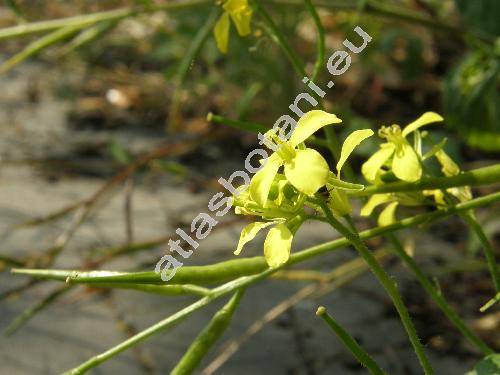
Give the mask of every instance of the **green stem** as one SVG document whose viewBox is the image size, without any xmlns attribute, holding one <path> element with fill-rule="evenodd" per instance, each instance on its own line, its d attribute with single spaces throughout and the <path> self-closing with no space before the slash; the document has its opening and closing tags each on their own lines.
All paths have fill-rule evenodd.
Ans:
<svg viewBox="0 0 500 375">
<path fill-rule="evenodd" d="M 269 14 L 261 4 L 259 0 L 252 0 L 256 10 L 259 13 L 269 29 L 271 36 L 274 40 L 281 48 L 292 64 L 292 65 L 301 78 L 306 76 L 306 72 L 302 62 L 295 53 L 286 40 L 286 39 L 277 26 Z"/>
<path fill-rule="evenodd" d="M 377 278 L 391 298 L 403 324 L 423 369 L 425 374 L 435 374 L 427 358 L 423 347 L 417 335 L 417 333 L 395 283 L 380 265 L 361 239 L 357 232 L 352 232 L 336 219 L 331 211 L 323 199 L 317 199 L 317 203 L 323 210 L 331 226 L 349 240 L 350 242 L 363 258 L 369 266 L 372 272 Z"/>
<path fill-rule="evenodd" d="M 92 287 L 101 288 L 110 288 L 119 289 L 134 290 L 147 293 L 163 295 L 184 295 L 189 294 L 201 296 L 205 296 L 210 294 L 211 290 L 207 288 L 202 287 L 195 285 L 188 284 L 176 285 L 157 285 L 145 284 L 123 283 L 102 283 L 92 283 Z"/>
<path fill-rule="evenodd" d="M 493 350 L 469 329 L 463 321 L 449 305 L 441 294 L 416 263 L 406 252 L 401 245 L 399 241 L 393 234 L 386 235 L 391 242 L 396 253 L 401 259 L 410 269 L 414 274 L 418 281 L 424 289 L 430 296 L 442 311 L 461 333 L 465 337 L 475 346 L 486 355 L 494 352 Z"/>
<path fill-rule="evenodd" d="M 188 72 L 194 60 L 210 35 L 219 15 L 219 10 L 215 7 L 210 13 L 203 26 L 199 29 L 185 53 L 179 65 L 175 79 L 175 87 L 169 111 L 169 129 L 174 131 L 178 129 L 180 123 L 178 116 L 180 101 L 180 89 L 186 78 Z"/>
<path fill-rule="evenodd" d="M 187 9 L 193 7 L 197 7 L 213 3 L 213 0 L 187 0 L 182 2 L 170 3 L 149 6 L 141 8 L 137 7 L 131 8 L 124 8 L 108 11 L 98 12 L 86 15 L 81 15 L 44 21 L 22 24 L 6 28 L 0 30 L 0 40 L 25 36 L 37 33 L 49 32 L 61 28 L 69 26 L 74 26 L 78 28 L 84 28 L 103 21 L 116 21 L 143 13 L 150 13 L 158 11 L 171 11 Z"/>
<path fill-rule="evenodd" d="M 36 304 L 25 310 L 5 329 L 4 334 L 8 336 L 15 332 L 34 316 L 34 315 L 48 306 L 61 295 L 69 291 L 74 285 L 62 285 L 48 295 Z"/>
<path fill-rule="evenodd" d="M 317 31 L 317 55 L 311 79 L 315 83 L 321 70 L 325 59 L 325 31 L 315 7 L 310 0 L 304 0 L 305 5 L 312 17 Z"/>
<path fill-rule="evenodd" d="M 427 17 L 415 12 L 406 10 L 379 2 L 367 1 L 362 12 L 376 16 L 393 20 L 403 21 L 432 29 L 432 30 L 443 31 L 454 35 L 471 36 L 479 40 L 490 44 L 494 43 L 494 39 L 490 36 L 479 33 L 474 31 L 470 31 L 458 26 L 446 23 L 442 21 Z M 337 11 L 358 12 L 358 1 L 352 1 L 318 0 L 314 0 L 314 6 Z M 301 6 L 301 0 L 273 0 L 273 3 L 294 6 Z"/>
<path fill-rule="evenodd" d="M 207 121 L 217 124 L 228 125 L 235 128 L 254 133 L 263 133 L 267 132 L 270 128 L 262 124 L 244 121 L 231 119 L 226 117 L 214 114 L 210 112 L 207 116 Z"/>
<path fill-rule="evenodd" d="M 322 318 L 334 332 L 343 343 L 360 363 L 368 369 L 371 374 L 376 375 L 384 375 L 385 373 L 380 367 L 373 359 L 355 340 L 349 333 L 345 330 L 331 317 L 323 306 L 320 306 L 317 311 L 316 315 Z"/>
<path fill-rule="evenodd" d="M 226 305 L 223 306 L 213 317 L 205 328 L 196 338 L 190 346 L 182 358 L 171 372 L 170 375 L 179 375 L 192 374 L 199 364 L 216 342 L 222 335 L 230 324 L 233 315 L 245 290 L 240 288 L 233 296 Z"/>
<path fill-rule="evenodd" d="M 495 254 L 493 248 L 477 219 L 472 211 L 468 211 L 461 215 L 475 233 L 482 245 L 484 253 L 488 266 L 495 288 L 496 292 L 500 292 L 500 274 L 498 266 L 495 258 Z"/>
<path fill-rule="evenodd" d="M 318 76 L 323 66 L 325 58 L 325 31 L 315 7 L 311 1 L 312 0 L 304 0 L 305 5 L 312 17 L 317 31 L 317 58 L 314 67 L 311 81 L 316 82 Z M 333 157 L 337 160 L 340 158 L 340 144 L 336 135 L 332 127 L 323 127 L 326 138 L 328 147 Z M 353 175 L 349 166 L 347 165 L 344 172 L 349 179 L 352 179 Z M 322 98 L 316 98 L 319 100 Z"/>
<path fill-rule="evenodd" d="M 81 30 L 81 26 L 66 26 L 55 31 L 41 38 L 36 40 L 30 44 L 20 52 L 11 57 L 0 65 L 0 74 L 4 74 L 13 68 L 18 64 L 30 57 L 38 53 L 42 50 L 50 46 L 68 38 L 72 36 Z"/>
<path fill-rule="evenodd" d="M 496 295 L 480 308 L 480 312 L 484 312 L 500 301 L 500 292 L 496 294 Z"/>
<path fill-rule="evenodd" d="M 203 284 L 222 282 L 238 277 L 256 274 L 265 270 L 267 266 L 263 256 L 236 259 L 205 266 L 181 267 L 170 282 L 180 284 L 188 283 Z M 159 284 L 164 283 L 156 272 L 129 272 L 95 271 L 86 272 L 62 270 L 24 269 L 16 268 L 11 271 L 15 274 L 24 275 L 42 279 L 65 281 L 72 283 L 96 283 L 100 282 L 119 283 L 132 283 Z M 359 233 L 361 239 L 364 240 L 420 225 L 427 225 L 435 221 L 467 210 L 489 205 L 500 200 L 500 192 L 478 198 L 443 209 L 401 220 L 387 226 L 373 228 Z M 341 238 L 311 247 L 292 254 L 287 265 L 296 264 L 328 252 L 342 248 L 349 244 L 349 239 Z M 316 220 L 323 220 L 319 216 Z"/>
<path fill-rule="evenodd" d="M 444 189 L 452 187 L 486 185 L 500 183 L 500 163 L 497 164 L 468 171 L 455 176 L 446 177 L 424 177 L 416 182 L 397 182 L 380 185 L 372 185 L 367 187 L 362 191 L 347 192 L 351 196 L 370 196 L 374 194 L 416 191 L 436 189 Z"/>
<path fill-rule="evenodd" d="M 174 314 L 166 318 L 102 353 L 95 356 L 64 374 L 71 375 L 82 374 L 106 361 L 120 353 L 156 334 L 168 328 L 181 321 L 194 312 L 206 306 L 215 300 L 231 293 L 235 291 L 246 287 L 264 278 L 277 271 L 279 268 L 270 269 L 253 276 L 243 277 L 227 283 L 213 290 L 211 294 L 197 301 Z"/>
</svg>

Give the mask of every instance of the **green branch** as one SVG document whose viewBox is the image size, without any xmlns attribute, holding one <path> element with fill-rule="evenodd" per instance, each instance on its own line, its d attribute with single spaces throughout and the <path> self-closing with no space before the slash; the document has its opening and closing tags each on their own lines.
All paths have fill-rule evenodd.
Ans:
<svg viewBox="0 0 500 375">
<path fill-rule="evenodd" d="M 325 31 L 315 7 L 310 0 L 304 0 L 305 5 L 312 17 L 317 31 L 317 55 L 313 71 L 311 78 L 311 81 L 316 82 L 319 74 L 323 66 L 325 58 Z"/>
<path fill-rule="evenodd" d="M 277 271 L 279 268 L 270 269 L 253 276 L 243 277 L 227 283 L 213 290 L 211 294 L 199 300 L 159 322 L 142 331 L 119 344 L 92 358 L 64 374 L 69 375 L 83 374 L 90 369 L 97 366 L 120 353 L 154 335 L 171 327 L 175 324 L 183 320 L 194 312 L 199 310 L 212 302 L 216 299 L 220 298 L 233 292 L 244 288 L 264 278 Z"/>
<path fill-rule="evenodd" d="M 423 346 L 418 337 L 416 330 L 401 296 L 395 283 L 383 268 L 378 262 L 370 250 L 366 246 L 356 231 L 351 231 L 336 219 L 326 203 L 323 199 L 317 199 L 316 202 L 324 212 L 329 223 L 333 228 L 344 236 L 358 252 L 368 265 L 373 273 L 390 297 L 399 315 L 411 343 L 423 369 L 425 374 L 435 374 L 428 360 Z"/>
<path fill-rule="evenodd" d="M 495 258 L 495 254 L 492 246 L 483 230 L 481 226 L 478 222 L 472 210 L 461 215 L 470 227 L 474 232 L 478 238 L 482 246 L 491 276 L 492 277 L 496 293 L 500 292 L 500 274 L 498 266 Z"/>
<path fill-rule="evenodd" d="M 192 374 L 201 361 L 219 338 L 220 338 L 230 324 L 233 315 L 245 290 L 240 288 L 233 296 L 226 305 L 223 306 L 213 317 L 205 328 L 196 338 L 190 346 L 182 358 L 171 372 L 170 375 L 179 375 Z"/>
<path fill-rule="evenodd" d="M 301 78 L 307 75 L 304 66 L 302 62 L 295 53 L 286 40 L 286 39 L 279 29 L 274 21 L 269 14 L 261 4 L 259 0 L 253 0 L 252 2 L 256 10 L 261 16 L 269 30 L 273 39 L 281 48 L 292 64 L 292 65 Z"/>
<path fill-rule="evenodd" d="M 384 375 L 385 373 L 380 367 L 366 351 L 357 343 L 355 339 L 332 318 L 327 312 L 325 307 L 321 306 L 317 309 L 316 315 L 322 318 L 348 349 L 355 357 L 360 363 L 368 369 L 371 374 L 376 375 Z"/>
<path fill-rule="evenodd" d="M 191 283 L 196 284 L 205 284 L 222 282 L 242 276 L 253 275 L 266 270 L 267 266 L 263 256 L 236 259 L 205 266 L 181 267 L 171 281 L 177 284 Z M 151 271 L 141 272 L 87 271 L 28 269 L 16 268 L 11 271 L 15 274 L 29 276 L 36 278 L 63 281 L 74 283 L 97 283 L 101 282 L 112 283 L 133 283 L 160 284 L 164 283 L 161 279 L 159 274 Z M 433 222 L 463 211 L 489 205 L 500 200 L 500 192 L 478 198 L 444 209 L 434 211 L 398 221 L 390 225 L 371 229 L 359 233 L 360 237 L 364 240 L 424 224 L 429 224 Z M 341 238 L 311 247 L 292 254 L 287 265 L 296 264 L 330 251 L 336 250 L 349 245 L 349 241 L 345 238 Z"/>
<path fill-rule="evenodd" d="M 348 192 L 350 196 L 370 196 L 374 194 L 416 191 L 436 189 L 445 189 L 453 187 L 486 185 L 500 183 L 500 163 L 497 164 L 468 171 L 455 176 L 447 177 L 424 177 L 420 180 L 416 182 L 397 182 L 380 185 L 372 185 L 367 187 L 362 191 Z"/>
<path fill-rule="evenodd" d="M 25 36 L 38 33 L 48 32 L 65 27 L 71 26 L 79 28 L 84 28 L 103 21 L 116 21 L 143 13 L 149 13 L 159 11 L 175 11 L 214 3 L 210 0 L 187 0 L 182 2 L 154 5 L 142 8 L 135 7 L 133 8 L 124 8 L 108 11 L 98 12 L 90 14 L 56 19 L 22 24 L 16 26 L 0 29 L 0 40 Z"/>
<path fill-rule="evenodd" d="M 448 318 L 462 334 L 466 338 L 475 346 L 485 354 L 490 354 L 494 352 L 493 350 L 468 328 L 464 322 L 446 301 L 442 295 L 424 273 L 412 258 L 408 255 L 394 235 L 388 235 L 390 240 L 396 253 L 401 259 L 415 275 L 418 281 L 424 289 Z"/>
</svg>

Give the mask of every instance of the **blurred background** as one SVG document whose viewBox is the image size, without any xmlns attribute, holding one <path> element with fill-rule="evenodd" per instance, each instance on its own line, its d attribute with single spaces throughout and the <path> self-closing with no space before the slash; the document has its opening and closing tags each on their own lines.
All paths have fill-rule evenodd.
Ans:
<svg viewBox="0 0 500 375">
<path fill-rule="evenodd" d="M 195 1 L 184 7 L 171 7 L 172 1 L 38 1 L 6 0 L 0 5 L 0 327 L 3 331 L 24 313 L 33 318 L 9 336 L 0 336 L 0 374 L 58 374 L 186 305 L 191 297 L 166 298 L 127 291 L 104 291 L 81 286 L 69 288 L 50 282 L 38 283 L 8 274 L 11 267 L 132 270 L 153 270 L 175 228 L 189 225 L 219 187 L 216 180 L 242 168 L 245 155 L 258 145 L 256 135 L 234 127 L 229 120 L 209 124 L 206 118 L 209 112 L 231 119 L 271 126 L 305 87 L 256 14 L 250 37 L 239 37 L 233 27 L 227 56 L 218 51 L 211 31 L 219 8 L 211 1 Z M 430 131 L 431 139 L 447 138 L 446 151 L 466 170 L 498 162 L 500 150 L 499 56 L 500 2 L 496 0 L 465 0 L 343 1 L 315 1 L 326 32 L 326 56 L 341 48 L 343 39 L 353 37 L 353 26 L 359 25 L 373 37 L 368 47 L 354 58 L 350 70 L 335 79 L 336 86 L 325 96 L 325 107 L 344 120 L 338 135 L 341 140 L 354 129 L 408 123 L 429 109 L 444 115 L 446 122 Z M 320 302 L 334 310 L 337 317 L 391 374 L 416 374 L 420 371 L 389 301 L 370 274 L 362 275 L 340 289 L 314 299 L 302 300 L 271 321 L 250 339 L 215 372 L 223 374 L 357 374 L 361 367 L 321 326 L 311 313 Z M 479 314 L 478 307 L 493 294 L 487 270 L 478 253 L 480 246 L 460 219 L 454 218 L 425 230 L 405 231 L 404 241 L 429 273 L 437 278 L 444 295 L 485 341 L 500 350 L 500 310 Z M 438 374 L 463 374 L 481 357 L 466 343 L 398 262 L 387 258 L 386 268 L 400 279 L 400 287 Z M 192 316 L 190 321 L 104 364 L 95 373 L 155 374 L 169 371 L 216 309 L 210 308 Z M 316 56 L 316 32 L 312 19 L 300 0 L 261 1 L 310 73 Z M 253 288 L 221 343 L 237 339 L 254 321 L 306 284 L 271 280 Z M 196 265 L 229 259 L 246 219 L 228 215 L 186 264 Z M 295 250 L 333 238 L 327 226 L 305 225 L 293 246 Z M 499 210 L 491 207 L 477 212 L 486 232 L 498 250 L 500 227 Z M 43 33 L 11 32 L 9 27 L 54 19 L 66 19 L 57 27 L 42 29 Z M 329 255 L 304 267 L 326 270 L 355 257 L 352 252 Z M 379 140 L 372 136 L 351 159 L 354 170 L 377 149 Z M 71 22 L 94 13 L 97 17 L 87 25 L 71 30 Z M 248 256 L 262 253 L 258 240 L 246 250 Z M 323 86 L 330 78 L 324 66 L 316 82 Z M 203 364 L 208 365 L 224 347 L 222 343 Z M 493 187 L 475 190 L 475 196 L 492 192 Z M 357 218 L 361 229 L 373 225 Z M 385 246 L 378 240 L 371 240 L 371 246 Z"/>
</svg>

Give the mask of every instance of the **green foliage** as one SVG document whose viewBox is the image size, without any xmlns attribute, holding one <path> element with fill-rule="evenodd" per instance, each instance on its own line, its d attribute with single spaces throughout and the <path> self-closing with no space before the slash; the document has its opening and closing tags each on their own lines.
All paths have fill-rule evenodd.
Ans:
<svg viewBox="0 0 500 375">
<path fill-rule="evenodd" d="M 492 354 L 487 356 L 480 361 L 475 365 L 473 370 L 467 373 L 466 375 L 496 375 L 500 374 L 500 354 Z"/>
<path fill-rule="evenodd" d="M 448 75 L 444 83 L 444 107 L 450 126 L 458 130 L 471 145 L 487 150 L 500 151 L 500 99 L 497 88 L 500 81 L 500 58 L 498 54 L 478 50 L 468 54 L 466 58 Z"/>
<path fill-rule="evenodd" d="M 471 27 L 482 32 L 497 36 L 500 36 L 500 25 L 499 21 L 500 11 L 500 2 L 496 0 L 455 0 L 455 4 L 460 11 L 465 22 Z"/>
</svg>

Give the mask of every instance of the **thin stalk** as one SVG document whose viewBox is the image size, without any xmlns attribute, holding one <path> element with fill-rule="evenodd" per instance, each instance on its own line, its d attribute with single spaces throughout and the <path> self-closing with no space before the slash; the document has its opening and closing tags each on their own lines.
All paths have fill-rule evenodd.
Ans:
<svg viewBox="0 0 500 375">
<path fill-rule="evenodd" d="M 496 294 L 496 296 L 491 299 L 484 305 L 480 308 L 480 312 L 485 312 L 495 304 L 500 301 L 500 292 Z"/>
<path fill-rule="evenodd" d="M 420 284 L 447 317 L 470 343 L 476 347 L 486 355 L 494 352 L 491 348 L 469 329 L 465 323 L 451 307 L 418 265 L 416 263 L 406 252 L 397 239 L 393 234 L 386 235 L 391 242 L 395 252 L 414 274 Z"/>
<path fill-rule="evenodd" d="M 74 26 L 80 28 L 84 28 L 105 21 L 117 21 L 129 17 L 144 13 L 150 13 L 158 11 L 172 11 L 181 10 L 204 5 L 212 4 L 213 0 L 185 0 L 187 1 L 153 5 L 146 7 L 134 7 L 117 9 L 109 11 L 98 12 L 85 15 L 81 15 L 50 20 L 22 24 L 11 27 L 0 29 L 0 40 L 26 36 L 33 34 L 47 32 L 69 26 Z"/>
<path fill-rule="evenodd" d="M 96 24 L 86 29 L 73 38 L 70 42 L 58 51 L 57 55 L 62 56 L 67 54 L 87 44 L 92 42 L 97 39 L 103 37 L 104 34 L 110 31 L 115 27 L 117 23 L 112 21 L 105 21 Z"/>
<path fill-rule="evenodd" d="M 325 31 L 315 7 L 310 0 L 304 0 L 305 5 L 311 16 L 314 22 L 316 28 L 317 34 L 317 55 L 311 79 L 315 83 L 321 70 L 325 59 Z"/>
<path fill-rule="evenodd" d="M 188 284 L 176 285 L 157 285 L 145 284 L 123 283 L 115 284 L 117 283 L 94 283 L 90 286 L 97 288 L 110 288 L 119 289 L 134 290 L 147 293 L 163 295 L 184 295 L 189 294 L 201 296 L 205 296 L 211 293 L 210 289 L 202 287 L 195 285 Z"/>
<path fill-rule="evenodd" d="M 231 119 L 226 117 L 214 114 L 210 112 L 207 116 L 207 121 L 217 124 L 226 125 L 239 129 L 250 132 L 255 133 L 263 133 L 267 132 L 270 128 L 262 124 L 245 121 Z"/>
<path fill-rule="evenodd" d="M 83 27 L 79 26 L 66 26 L 55 31 L 31 43 L 20 52 L 11 57 L 0 65 L 0 74 L 4 74 L 26 59 L 38 53 L 48 47 L 72 36 L 78 32 Z"/>
<path fill-rule="evenodd" d="M 178 116 L 180 101 L 180 89 L 186 78 L 188 72 L 193 63 L 194 60 L 210 35 L 219 15 L 219 10 L 215 7 L 210 13 L 204 24 L 197 32 L 179 64 L 175 79 L 175 89 L 173 94 L 169 112 L 169 124 L 168 126 L 170 130 L 178 130 L 179 124 L 180 122 Z"/>
<path fill-rule="evenodd" d="M 363 191 L 347 192 L 351 196 L 370 196 L 374 194 L 416 191 L 438 189 L 446 189 L 452 187 L 486 185 L 500 183 L 500 163 L 476 169 L 461 173 L 455 176 L 433 177 L 424 177 L 416 182 L 397 182 L 380 185 L 373 185 L 366 187 Z"/>
<path fill-rule="evenodd" d="M 467 30 L 460 26 L 454 25 L 419 14 L 419 13 L 381 3 L 382 2 L 367 1 L 363 9 L 364 12 L 371 15 L 398 21 L 402 21 L 413 24 L 418 25 L 434 30 L 447 32 L 455 36 L 459 35 L 465 37 L 470 35 L 479 40 L 491 44 L 495 41 L 491 36 L 486 35 L 473 31 Z M 314 6 L 336 11 L 355 12 L 359 12 L 358 1 L 314 0 Z M 300 6 L 302 0 L 273 0 L 274 3 L 278 4 L 294 6 Z"/>
<path fill-rule="evenodd" d="M 317 309 L 316 315 L 322 318 L 347 348 L 360 363 L 367 368 L 370 373 L 374 375 L 384 375 L 385 373 L 369 354 L 359 345 L 353 337 L 328 314 L 325 307 L 321 306 Z"/>
<path fill-rule="evenodd" d="M 325 58 L 325 31 L 315 7 L 311 1 L 312 0 L 304 0 L 305 5 L 312 17 L 317 31 L 317 56 L 312 75 L 311 81 L 316 82 L 318 76 L 323 66 Z M 326 138 L 328 147 L 333 157 L 337 160 L 340 158 L 340 144 L 333 128 L 329 127 L 323 127 Z M 348 165 L 345 168 L 345 172 L 348 178 L 352 179 L 353 175 L 352 171 Z M 321 97 L 316 99 L 320 101 Z"/>
<path fill-rule="evenodd" d="M 306 76 L 306 72 L 304 66 L 302 62 L 289 45 L 284 36 L 279 29 L 274 21 L 269 14 L 261 4 L 259 0 L 253 0 L 252 2 L 256 10 L 261 16 L 269 30 L 273 39 L 281 48 L 285 54 L 292 64 L 292 65 L 301 78 Z"/>
<path fill-rule="evenodd" d="M 64 285 L 60 286 L 36 304 L 29 308 L 25 310 L 5 329 L 4 334 L 8 336 L 14 333 L 28 321 L 37 313 L 42 310 L 49 305 L 60 296 L 65 293 L 69 291 L 74 285 Z"/>
<path fill-rule="evenodd" d="M 106 361 L 120 353 L 134 346 L 152 336 L 171 327 L 175 324 L 183 320 L 194 312 L 199 310 L 217 299 L 248 286 L 256 282 L 265 278 L 279 269 L 279 268 L 270 269 L 253 276 L 244 277 L 234 280 L 214 289 L 210 295 L 200 299 L 192 304 L 131 337 L 119 344 L 109 349 L 104 352 L 93 357 L 76 367 L 64 374 L 71 375 L 82 374 Z"/>
<path fill-rule="evenodd" d="M 223 306 L 214 316 L 202 332 L 197 336 L 184 355 L 171 372 L 170 375 L 180 375 L 191 374 L 197 368 L 201 361 L 206 355 L 216 342 L 223 334 L 226 330 L 230 323 L 234 313 L 244 292 L 244 289 L 239 289 L 233 296 L 226 305 Z"/>
<path fill-rule="evenodd" d="M 327 272 L 323 280 L 307 285 L 291 296 L 286 298 L 272 308 L 260 318 L 250 325 L 244 333 L 224 343 L 220 353 L 214 358 L 210 364 L 200 372 L 204 375 L 210 375 L 217 374 L 220 367 L 239 350 L 243 344 L 260 331 L 279 316 L 300 302 L 307 298 L 311 298 L 316 299 L 335 290 L 349 283 L 366 272 L 368 268 L 363 260 L 359 257 L 342 264 Z M 376 259 L 384 259 L 389 254 L 384 248 L 375 252 Z M 279 271 L 271 276 L 272 278 L 285 271 Z"/>
<path fill-rule="evenodd" d="M 419 339 L 415 328 L 395 283 L 380 265 L 361 239 L 357 232 L 352 232 L 336 219 L 331 211 L 323 199 L 317 199 L 316 202 L 322 208 L 331 226 L 345 237 L 359 253 L 367 263 L 373 273 L 390 296 L 404 326 L 425 374 L 435 374 L 425 354 L 424 348 Z"/>
<path fill-rule="evenodd" d="M 478 222 L 473 212 L 469 210 L 461 215 L 468 224 L 469 226 L 474 232 L 478 238 L 482 245 L 484 254 L 488 265 L 489 271 L 493 280 L 496 292 L 500 292 L 500 274 L 498 266 L 495 258 L 495 254 L 492 246 L 481 226 Z"/>
<path fill-rule="evenodd" d="M 172 283 L 181 284 L 187 283 L 200 284 L 223 282 L 238 277 L 256 274 L 265 270 L 267 266 L 263 256 L 236 259 L 205 266 L 181 267 L 171 281 Z M 62 270 L 26 269 L 16 268 L 10 271 L 14 274 L 30 276 L 35 278 L 65 281 L 72 283 L 96 283 L 100 282 L 117 283 L 132 283 L 159 284 L 164 283 L 156 272 L 73 271 L 69 270 Z M 446 208 L 404 219 L 387 226 L 373 228 L 359 233 L 360 238 L 364 240 L 420 225 L 427 225 L 433 222 L 467 210 L 489 205 L 500 200 L 500 191 L 483 197 L 478 198 Z M 346 238 L 340 238 L 335 240 L 311 247 L 292 254 L 287 265 L 296 264 L 328 252 L 348 246 L 350 241 Z M 315 220 L 326 220 L 319 217 Z"/>
</svg>

